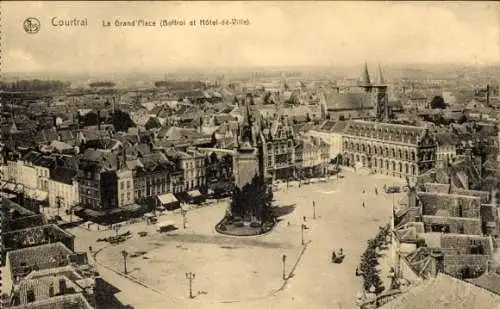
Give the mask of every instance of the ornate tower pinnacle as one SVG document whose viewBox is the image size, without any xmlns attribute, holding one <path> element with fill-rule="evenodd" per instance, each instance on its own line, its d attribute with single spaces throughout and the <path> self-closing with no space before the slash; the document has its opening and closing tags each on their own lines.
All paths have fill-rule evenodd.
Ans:
<svg viewBox="0 0 500 309">
<path fill-rule="evenodd" d="M 371 87 L 371 83 L 369 74 L 368 69 L 367 63 L 365 61 L 364 65 L 360 81 L 360 86 L 363 87 Z"/>
<path fill-rule="evenodd" d="M 381 85 L 379 86 L 385 85 L 385 80 L 383 76 L 382 69 L 381 65 L 379 63 L 378 68 L 378 75 L 376 81 L 376 85 Z"/>
</svg>

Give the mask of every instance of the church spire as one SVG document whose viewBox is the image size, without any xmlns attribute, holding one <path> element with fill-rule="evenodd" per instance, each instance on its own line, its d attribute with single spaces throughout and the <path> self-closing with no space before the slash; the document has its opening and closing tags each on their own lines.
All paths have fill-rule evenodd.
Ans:
<svg viewBox="0 0 500 309">
<path fill-rule="evenodd" d="M 360 81 L 360 86 L 365 87 L 369 87 L 371 86 L 370 77 L 368 71 L 368 67 L 366 62 L 365 61 L 364 65 Z"/>
<path fill-rule="evenodd" d="M 376 82 L 376 85 L 385 85 L 385 80 L 383 76 L 382 69 L 381 65 L 379 63 L 378 68 L 378 74 Z"/>
</svg>

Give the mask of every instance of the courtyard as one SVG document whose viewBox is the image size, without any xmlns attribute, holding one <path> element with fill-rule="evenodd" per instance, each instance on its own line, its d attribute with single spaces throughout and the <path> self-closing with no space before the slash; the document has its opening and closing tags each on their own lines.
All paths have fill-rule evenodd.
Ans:
<svg viewBox="0 0 500 309">
<path fill-rule="evenodd" d="M 327 182 L 284 188 L 274 194 L 280 217 L 277 225 L 271 233 L 254 237 L 231 237 L 218 234 L 213 228 L 226 212 L 227 202 L 222 202 L 208 207 L 191 210 L 187 214 L 187 226 L 183 229 L 182 218 L 179 213 L 170 213 L 159 218 L 176 222 L 177 230 L 159 234 L 153 225 L 148 225 L 143 222 L 122 227 L 122 232 L 131 231 L 133 237 L 120 244 L 95 243 L 95 239 L 108 235 L 114 235 L 114 231 L 91 232 L 78 228 L 71 231 L 77 236 L 76 243 L 82 251 L 92 243 L 96 255 L 97 265 L 104 278 L 120 290 L 116 297 L 126 304 L 130 304 L 135 308 L 153 309 L 168 306 L 176 308 L 248 308 L 258 306 L 264 308 L 355 308 L 354 300 L 357 292 L 361 291 L 361 278 L 355 276 L 355 270 L 367 241 L 377 233 L 378 227 L 387 223 L 391 215 L 393 202 L 397 203 L 402 195 L 390 195 L 383 192 L 383 185 L 404 184 L 379 175 L 362 175 L 346 170 L 343 179 L 332 178 Z M 331 264 L 331 251 L 342 247 L 347 256 L 342 264 Z M 193 289 L 193 299 L 189 299 L 187 272 L 194 272 Z M 305 249 L 301 242 L 301 223 L 306 223 L 307 228 L 304 232 Z M 123 276 L 124 266 L 123 249 L 127 252 L 127 275 Z M 285 267 L 286 282 L 282 277 L 282 256 L 286 254 Z M 138 235 L 138 231 L 147 231 L 148 235 L 142 238 Z"/>
</svg>

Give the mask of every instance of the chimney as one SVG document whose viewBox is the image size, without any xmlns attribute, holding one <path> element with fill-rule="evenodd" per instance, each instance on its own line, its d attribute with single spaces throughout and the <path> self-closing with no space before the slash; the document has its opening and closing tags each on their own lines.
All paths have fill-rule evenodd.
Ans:
<svg viewBox="0 0 500 309">
<path fill-rule="evenodd" d="M 487 106 L 490 106 L 490 87 L 489 83 L 486 87 L 486 102 Z"/>
</svg>

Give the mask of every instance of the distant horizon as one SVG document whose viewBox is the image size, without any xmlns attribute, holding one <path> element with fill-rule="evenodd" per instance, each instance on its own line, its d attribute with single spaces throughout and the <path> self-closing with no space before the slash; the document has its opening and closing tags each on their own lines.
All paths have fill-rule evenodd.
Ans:
<svg viewBox="0 0 500 309">
<path fill-rule="evenodd" d="M 289 72 L 312 73 L 320 71 L 333 70 L 336 71 L 331 73 L 343 73 L 348 74 L 350 71 L 358 69 L 361 73 L 361 68 L 366 63 L 362 61 L 357 65 L 302 65 L 247 67 L 249 66 L 218 67 L 214 69 L 203 67 L 187 67 L 165 68 L 154 70 L 144 69 L 146 70 L 135 70 L 111 71 L 107 72 L 99 71 L 82 71 L 78 72 L 50 71 L 43 72 L 39 71 L 27 72 L 11 72 L 3 71 L 1 75 L 12 77 L 17 75 L 22 76 L 38 76 L 43 75 L 48 76 L 79 76 L 86 75 L 94 77 L 112 75 L 121 75 L 140 74 L 141 76 L 148 75 L 189 74 L 219 74 L 244 73 Z M 382 69 L 395 70 L 425 70 L 434 73 L 432 69 L 438 71 L 444 69 L 479 69 L 500 67 L 500 61 L 486 64 L 476 65 L 468 63 L 399 63 L 395 64 L 374 63 L 367 63 L 370 73 L 375 73 L 378 68 L 379 64 L 381 65 Z"/>
</svg>

